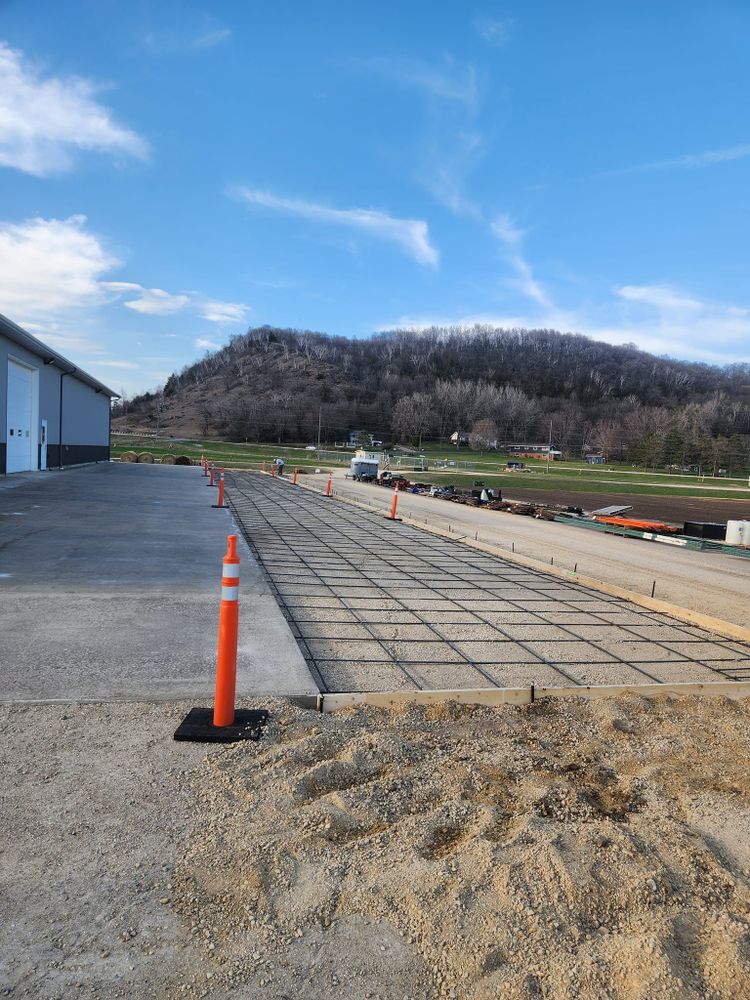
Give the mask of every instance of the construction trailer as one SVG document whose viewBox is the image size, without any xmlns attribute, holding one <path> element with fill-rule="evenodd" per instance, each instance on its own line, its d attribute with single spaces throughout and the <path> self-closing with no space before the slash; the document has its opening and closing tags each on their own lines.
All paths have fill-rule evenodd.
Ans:
<svg viewBox="0 0 750 1000">
<path fill-rule="evenodd" d="M 383 462 L 383 455 L 381 452 L 367 451 L 363 449 L 359 449 L 351 460 L 350 465 L 350 474 L 354 480 L 361 481 L 372 482 L 378 478 L 379 468 Z"/>
<path fill-rule="evenodd" d="M 59 468 L 65 466 L 110 460 L 110 402 L 117 394 L 6 317 L 0 315 L 0 474 Z"/>
</svg>

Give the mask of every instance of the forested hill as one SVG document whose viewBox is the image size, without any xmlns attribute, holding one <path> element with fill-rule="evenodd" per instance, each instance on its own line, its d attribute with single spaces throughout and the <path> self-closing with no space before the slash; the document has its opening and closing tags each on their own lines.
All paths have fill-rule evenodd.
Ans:
<svg viewBox="0 0 750 1000">
<path fill-rule="evenodd" d="M 640 429 L 659 433 L 682 413 L 685 433 L 711 435 L 750 434 L 750 365 L 740 364 L 722 368 L 655 357 L 632 346 L 612 346 L 583 336 L 546 330 L 505 330 L 476 325 L 473 329 L 435 328 L 419 332 L 399 330 L 357 339 L 266 327 L 252 329 L 168 379 L 163 391 L 126 400 L 117 408 L 115 426 L 151 430 L 158 419 L 161 431 L 176 434 L 215 434 L 245 440 L 307 441 L 316 439 L 320 411 L 327 440 L 342 440 L 352 428 L 364 429 L 381 438 L 444 437 L 457 429 L 468 431 L 480 419 L 496 423 L 500 437 L 546 437 L 551 416 L 556 440 L 565 447 L 592 446 L 591 429 L 603 423 L 637 419 Z"/>
</svg>

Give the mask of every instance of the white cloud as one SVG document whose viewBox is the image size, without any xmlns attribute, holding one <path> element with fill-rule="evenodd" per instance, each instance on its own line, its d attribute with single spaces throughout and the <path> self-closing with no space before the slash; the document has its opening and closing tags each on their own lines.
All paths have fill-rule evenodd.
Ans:
<svg viewBox="0 0 750 1000">
<path fill-rule="evenodd" d="M 96 236 L 86 230 L 86 216 L 76 215 L 64 220 L 34 218 L 18 223 L 0 222 L 0 300 L 4 310 L 19 323 L 29 324 L 76 309 L 96 307 L 106 299 L 100 278 L 121 263 L 102 244 Z"/>
<path fill-rule="evenodd" d="M 530 299 L 543 308 L 550 310 L 554 309 L 553 303 L 547 292 L 534 276 L 532 268 L 522 251 L 524 232 L 516 227 L 508 214 L 499 214 L 491 224 L 491 229 L 494 234 L 506 248 L 506 258 L 515 273 L 515 278 L 511 280 L 511 284 L 521 292 L 525 297 Z"/>
<path fill-rule="evenodd" d="M 136 295 L 123 304 L 128 308 L 145 315 L 170 315 L 184 309 L 190 302 L 189 296 L 184 294 L 173 295 L 159 288 L 146 288 L 136 283 L 124 282 L 106 282 L 105 286 L 108 290 L 118 293 Z"/>
<path fill-rule="evenodd" d="M 380 323 L 378 329 L 406 328 L 420 330 L 436 326 L 454 326 L 469 329 L 476 324 L 485 324 L 502 328 L 555 329 L 564 332 L 580 333 L 593 339 L 616 345 L 632 343 L 641 349 L 658 355 L 717 364 L 750 361 L 750 309 L 701 299 L 663 285 L 622 287 L 615 290 L 615 296 L 596 303 L 569 309 L 550 308 L 512 314 L 472 314 L 459 316 L 437 315 L 403 315 L 394 323 Z M 621 296 L 622 289 L 636 290 L 636 296 Z"/>
<path fill-rule="evenodd" d="M 202 317 L 211 322 L 217 323 L 244 322 L 250 307 L 241 303 L 237 303 L 225 302 L 217 300 L 206 300 L 199 305 L 199 311 Z"/>
<path fill-rule="evenodd" d="M 509 18 L 503 19 L 493 18 L 486 16 L 481 16 L 474 19 L 472 23 L 477 32 L 484 40 L 493 45 L 500 47 L 506 44 L 510 38 L 510 30 L 515 21 Z"/>
<path fill-rule="evenodd" d="M 148 151 L 147 143 L 134 132 L 118 124 L 113 118 L 111 111 L 95 100 L 97 88 L 90 80 L 77 77 L 65 78 L 43 77 L 26 62 L 22 53 L 0 42 L 0 166 L 12 167 L 40 177 L 69 169 L 73 161 L 72 153 L 77 150 L 89 150 L 144 158 Z"/>
<path fill-rule="evenodd" d="M 158 288 L 146 288 L 138 283 L 111 281 L 102 283 L 104 288 L 118 296 L 132 296 L 122 304 L 126 307 L 142 314 L 159 316 L 170 315 L 184 310 L 189 307 L 198 311 L 202 318 L 216 323 L 237 322 L 243 321 L 250 307 L 241 303 L 234 303 L 210 299 L 203 299 L 196 293 L 185 293 L 173 294 Z"/>
<path fill-rule="evenodd" d="M 674 158 L 656 161 L 615 170 L 609 173 L 619 174 L 687 168 L 698 168 L 750 157 L 750 143 L 717 150 L 710 150 L 695 154 L 689 154 Z"/>
<path fill-rule="evenodd" d="M 88 361 L 87 364 L 89 367 L 93 366 L 104 367 L 128 370 L 139 370 L 140 366 L 136 363 L 124 360 L 109 360 L 111 361 L 97 359 Z"/>
<path fill-rule="evenodd" d="M 191 31 L 180 31 L 164 32 L 148 31 L 141 36 L 140 40 L 144 48 L 156 54 L 190 53 L 215 47 L 230 38 L 232 33 L 230 29 L 215 22 L 207 21 L 204 26 L 196 28 Z"/>
<path fill-rule="evenodd" d="M 393 83 L 419 90 L 431 97 L 449 101 L 454 101 L 472 106 L 476 103 L 478 91 L 476 73 L 472 65 L 462 66 L 447 55 L 439 65 L 411 58 L 379 57 L 355 60 L 351 63 L 355 68 L 373 73 Z"/>
<path fill-rule="evenodd" d="M 369 236 L 397 244 L 407 255 L 421 264 L 437 268 L 440 254 L 430 241 L 427 223 L 421 220 L 395 218 L 379 210 L 357 208 L 344 210 L 332 208 L 311 202 L 280 197 L 267 192 L 241 187 L 236 190 L 237 195 L 249 205 L 254 205 L 296 216 L 312 222 L 354 229 Z"/>
<path fill-rule="evenodd" d="M 632 302 L 638 302 L 661 309 L 684 311 L 695 311 L 703 309 L 703 305 L 699 300 L 686 297 L 668 287 L 656 285 L 646 286 L 640 286 L 626 285 L 616 289 L 618 295 L 622 298 Z"/>
<path fill-rule="evenodd" d="M 221 349 L 222 345 L 210 340 L 206 338 L 196 338 L 195 343 L 195 347 L 200 350 L 212 351 Z"/>
</svg>

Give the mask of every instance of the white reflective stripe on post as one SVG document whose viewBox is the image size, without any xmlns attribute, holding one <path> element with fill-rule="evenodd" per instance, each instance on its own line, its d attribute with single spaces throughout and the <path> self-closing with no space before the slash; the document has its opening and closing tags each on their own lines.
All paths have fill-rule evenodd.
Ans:
<svg viewBox="0 0 750 1000">
<path fill-rule="evenodd" d="M 222 573 L 223 577 L 228 578 L 239 578 L 239 571 L 240 567 L 239 564 L 224 564 Z"/>
<path fill-rule="evenodd" d="M 222 586 L 221 591 L 221 599 L 225 600 L 238 601 L 238 586 Z"/>
</svg>

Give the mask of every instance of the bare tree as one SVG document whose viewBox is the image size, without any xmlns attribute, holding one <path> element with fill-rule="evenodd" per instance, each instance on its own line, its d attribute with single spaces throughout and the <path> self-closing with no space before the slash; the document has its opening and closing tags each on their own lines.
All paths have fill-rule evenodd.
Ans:
<svg viewBox="0 0 750 1000">
<path fill-rule="evenodd" d="M 469 445 L 474 450 L 487 451 L 498 446 L 498 429 L 496 424 L 491 420 L 486 418 L 475 422 L 469 435 Z"/>
</svg>

